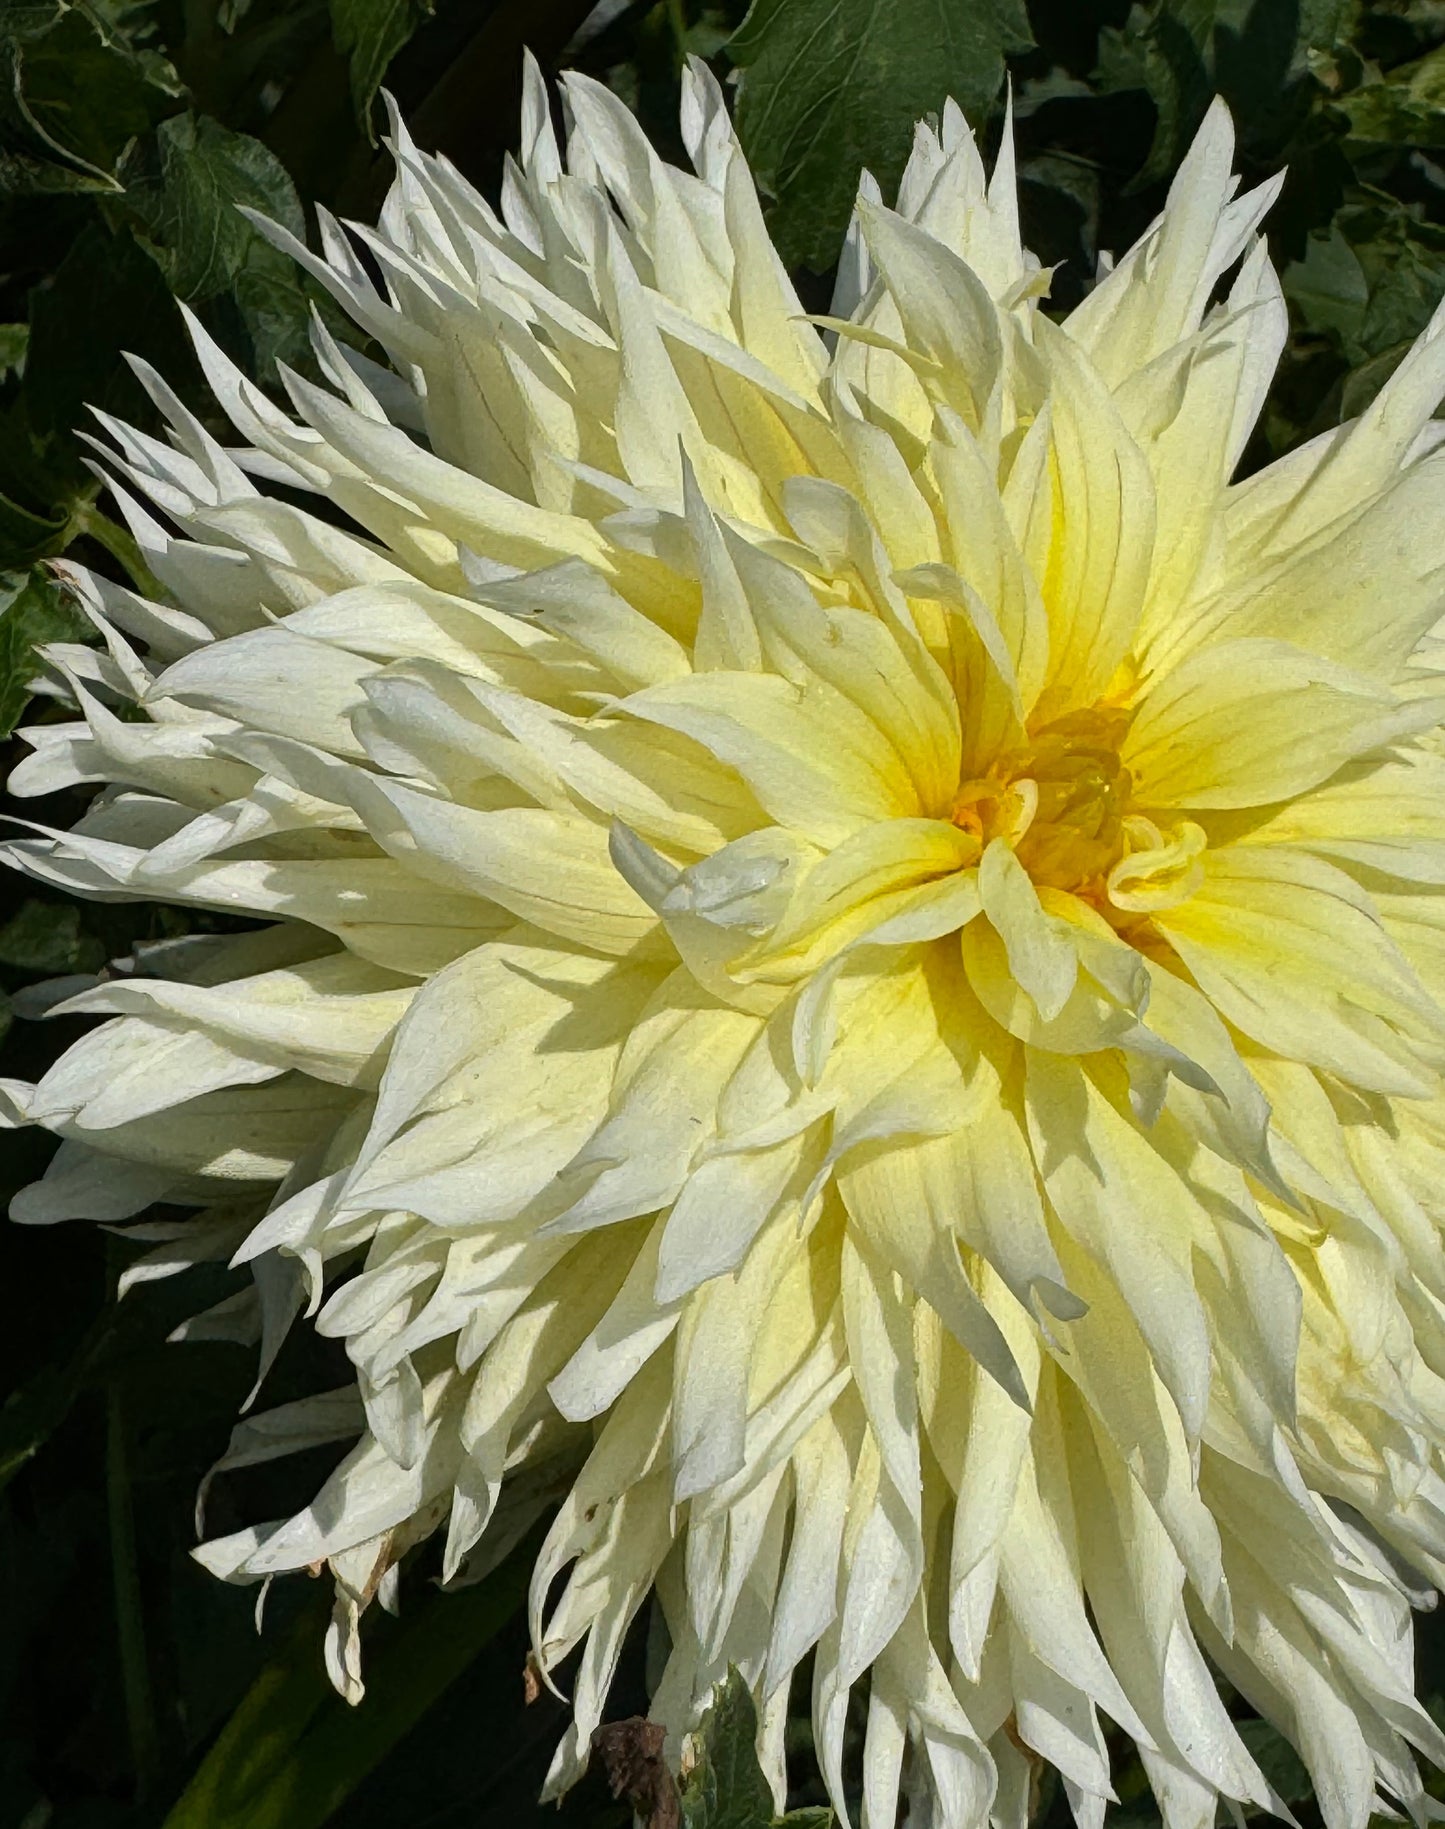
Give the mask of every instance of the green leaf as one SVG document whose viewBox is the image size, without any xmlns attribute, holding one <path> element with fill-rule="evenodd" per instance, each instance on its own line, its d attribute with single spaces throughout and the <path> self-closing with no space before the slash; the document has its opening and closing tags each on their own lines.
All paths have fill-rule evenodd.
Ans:
<svg viewBox="0 0 1445 1829">
<path fill-rule="evenodd" d="M 1333 332 L 1350 341 L 1357 335 L 1369 300 L 1369 284 L 1359 258 L 1338 226 L 1332 224 L 1327 232 L 1310 236 L 1303 258 L 1287 266 L 1281 284 L 1307 330 Z"/>
<path fill-rule="evenodd" d="M 333 32 L 337 49 L 348 59 L 352 99 L 358 123 L 370 134 L 372 105 L 390 62 L 423 22 L 433 14 L 433 0 L 329 0 Z"/>
<path fill-rule="evenodd" d="M 0 492 L 0 565 L 22 566 L 44 557 L 56 554 L 68 543 L 70 527 L 69 515 L 63 511 L 54 514 L 38 513 Z"/>
<path fill-rule="evenodd" d="M 1304 258 L 1285 269 L 1283 284 L 1306 328 L 1335 336 L 1350 366 L 1358 366 L 1418 336 L 1445 292 L 1445 229 L 1424 220 L 1386 194 L 1357 191 L 1335 217 L 1327 233 L 1311 236 Z"/>
<path fill-rule="evenodd" d="M 1348 343 L 1346 352 L 1356 361 L 1379 354 L 1399 342 L 1414 338 L 1424 327 L 1445 292 L 1445 231 L 1417 219 L 1392 203 L 1388 208 L 1341 212 L 1339 220 L 1353 244 L 1369 285 L 1369 300 L 1352 348 Z"/>
<path fill-rule="evenodd" d="M 187 302 L 201 302 L 233 286 L 261 238 L 240 210 L 244 205 L 271 217 L 299 236 L 305 236 L 304 216 L 293 182 L 276 156 L 260 140 L 227 129 L 213 119 L 184 114 L 161 124 L 149 172 L 127 172 L 127 203 L 141 227 L 146 242 L 174 291 Z"/>
<path fill-rule="evenodd" d="M 258 379 L 270 379 L 277 362 L 285 362 L 294 367 L 308 360 L 311 295 L 294 262 L 257 236 L 233 284 L 234 301 L 251 347 L 250 370 Z"/>
<path fill-rule="evenodd" d="M 737 107 L 738 130 L 758 177 L 776 199 L 770 225 L 785 258 L 824 272 L 836 259 L 862 167 L 871 170 L 886 190 L 895 185 L 906 161 L 915 122 L 953 98 L 976 125 L 986 116 L 1000 91 L 1006 54 L 1027 49 L 1032 41 L 1022 0 L 800 0 L 756 0 L 726 50 L 744 72 Z"/>
<path fill-rule="evenodd" d="M 1399 343 L 1368 359 L 1343 379 L 1339 405 L 1339 420 L 1343 422 L 1357 417 L 1365 411 L 1414 345 L 1412 340 Z"/>
<path fill-rule="evenodd" d="M 17 194 L 74 190 L 119 192 L 116 166 L 129 142 L 145 132 L 173 106 L 183 89 L 169 61 L 142 43 L 151 28 L 146 7 L 54 2 L 10 7 L 0 11 L 0 61 L 5 77 L 0 86 L 0 185 Z"/>
<path fill-rule="evenodd" d="M 280 1654 L 266 1667 L 224 1728 L 162 1829 L 321 1829 L 374 1767 L 444 1693 L 521 1604 L 537 1543 L 532 1537 L 481 1583 L 452 1592 L 433 1591 L 410 1594 L 401 1621 L 367 1650 L 365 1700 L 352 1709 L 333 1692 L 324 1674 L 321 1655 L 321 1618 L 308 1609 Z"/>
<path fill-rule="evenodd" d="M 1347 122 L 1351 137 L 1358 140 L 1434 148 L 1445 147 L 1445 46 L 1419 59 L 1398 67 L 1340 99 L 1336 106 Z"/>
<path fill-rule="evenodd" d="M 65 1358 L 36 1367 L 21 1388 L 9 1392 L 0 1408 L 0 1490 L 39 1453 L 84 1395 L 109 1388 L 124 1366 L 140 1352 L 161 1346 L 174 1324 L 196 1309 L 195 1290 L 179 1283 L 162 1295 L 152 1289 L 148 1300 L 109 1301 Z M 20 1185 L 30 1177 L 22 1171 Z"/>
<path fill-rule="evenodd" d="M 1267 1722 L 1261 1719 L 1252 1719 L 1238 1724 L 1240 1737 L 1280 1799 L 1287 1804 L 1303 1802 L 1312 1796 L 1312 1788 L 1308 1773 L 1294 1748 Z"/>
<path fill-rule="evenodd" d="M 72 435 L 94 405 L 143 422 L 151 412 L 146 397 L 121 357 L 122 350 L 149 358 L 162 372 L 180 380 L 194 371 L 176 306 L 158 266 L 125 227 L 113 232 L 93 222 L 78 238 L 53 275 L 31 293 L 31 330 L 23 394 L 34 433 L 55 440 L 55 455 L 73 463 L 77 478 L 85 476 Z"/>
<path fill-rule="evenodd" d="M 1272 141 L 1286 134 L 1300 111 L 1297 98 L 1317 54 L 1331 52 L 1347 35 L 1357 0 L 1302 0 L 1286 6 L 1277 0 L 1152 0 L 1134 5 L 1123 28 L 1106 27 L 1100 34 L 1097 80 L 1104 94 L 1145 89 L 1156 107 L 1156 128 L 1149 154 L 1135 183 L 1146 183 L 1173 173 L 1214 94 L 1224 94 L 1247 136 L 1251 129 Z"/>
<path fill-rule="evenodd" d="M 683 1820 L 688 1829 L 767 1829 L 774 1819 L 772 1793 L 759 1765 L 755 1746 L 757 1727 L 755 1706 L 746 1684 L 737 1670 L 732 1669 L 700 1726 L 701 1755 L 687 1782 L 682 1799 Z"/>
<path fill-rule="evenodd" d="M 97 938 L 83 931 L 80 910 L 74 903 L 50 903 L 28 897 L 13 916 L 0 927 L 0 966 L 38 975 L 57 975 L 98 970 L 105 961 L 105 948 Z"/>
<path fill-rule="evenodd" d="M 699 1729 L 699 1757 L 687 1780 L 680 1799 L 684 1829 L 829 1829 L 834 1817 L 827 1808 L 799 1810 L 779 1819 L 774 1815 L 772 1793 L 756 1755 L 757 1720 L 755 1707 L 746 1683 L 736 1669 L 731 1669 Z"/>
<path fill-rule="evenodd" d="M 24 323 L 0 324 L 0 379 L 11 373 L 22 374 L 29 334 L 29 325 Z"/>
<path fill-rule="evenodd" d="M 0 1411 L 0 1491 L 35 1456 L 69 1413 L 84 1384 L 83 1372 L 69 1366 L 41 1368 L 21 1392 L 11 1393 Z"/>
<path fill-rule="evenodd" d="M 41 566 L 26 572 L 0 573 L 0 737 L 10 737 L 31 698 L 30 686 L 40 666 L 34 650 L 44 642 L 79 639 L 90 632 L 90 626 L 59 585 Z"/>
</svg>

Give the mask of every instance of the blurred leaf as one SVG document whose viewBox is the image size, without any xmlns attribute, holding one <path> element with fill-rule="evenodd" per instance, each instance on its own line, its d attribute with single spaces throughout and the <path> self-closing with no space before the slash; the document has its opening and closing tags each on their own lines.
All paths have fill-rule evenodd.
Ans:
<svg viewBox="0 0 1445 1829">
<path fill-rule="evenodd" d="M 1067 249 L 1083 275 L 1093 272 L 1097 258 L 1101 195 L 1100 172 L 1090 163 L 1054 154 L 1046 154 L 1024 159 L 1019 165 L 1020 203 L 1027 235 L 1042 239 L 1051 249 Z"/>
<path fill-rule="evenodd" d="M 82 1395 L 111 1381 L 122 1364 L 140 1348 L 152 1349 L 164 1341 L 171 1324 L 195 1306 L 195 1284 L 188 1288 L 179 1285 L 148 1301 L 110 1302 L 104 1307 L 67 1358 L 38 1367 L 21 1388 L 10 1392 L 0 1410 L 0 1490 L 35 1456 L 64 1421 Z"/>
<path fill-rule="evenodd" d="M 106 408 L 128 417 L 147 416 L 145 396 L 118 354 L 123 351 L 147 357 L 175 381 L 190 369 L 175 302 L 155 262 L 124 227 L 113 232 L 94 222 L 76 241 L 50 280 L 31 294 L 31 330 L 23 394 L 37 435 L 54 435 L 80 476 L 84 476 L 73 434 L 88 417 L 87 406 Z"/>
<path fill-rule="evenodd" d="M 1445 290 L 1445 231 L 1417 219 L 1391 202 L 1388 208 L 1367 207 L 1342 212 L 1337 219 L 1353 244 L 1370 289 L 1368 304 L 1353 342 L 1345 346 L 1353 362 L 1371 357 L 1406 339 L 1412 339 L 1424 328 Z"/>
<path fill-rule="evenodd" d="M 14 915 L 0 927 L 0 966 L 38 975 L 57 975 L 98 970 L 105 961 L 105 948 L 97 938 L 83 931 L 80 908 L 72 903 L 51 903 L 28 898 Z"/>
<path fill-rule="evenodd" d="M 6 75 L 0 87 L 0 183 L 13 192 L 71 190 L 120 191 L 115 167 L 128 143 L 167 112 L 183 89 L 169 60 L 141 42 L 152 28 L 145 5 L 92 5 L 83 0 L 39 0 L 36 4 L 12 5 L 0 10 L 0 59 Z"/>
<path fill-rule="evenodd" d="M 39 1450 L 65 1418 L 83 1388 L 84 1378 L 74 1366 L 41 1367 L 21 1392 L 11 1394 L 0 1411 L 0 1492 Z"/>
<path fill-rule="evenodd" d="M 1439 39 L 1445 36 L 1445 0 L 1373 0 L 1373 4 L 1382 10 L 1402 17 L 1423 36 Z"/>
<path fill-rule="evenodd" d="M 746 18 L 727 46 L 728 56 L 744 70 L 737 108 L 738 131 L 759 179 L 777 199 L 770 225 L 785 258 L 824 272 L 835 262 L 862 168 L 871 170 L 888 193 L 903 171 L 916 121 L 954 98 L 976 126 L 988 114 L 1002 83 L 1005 54 L 1032 44 L 1024 0 L 865 0 L 755 0 Z"/>
<path fill-rule="evenodd" d="M 1124 28 L 1106 27 L 1100 34 L 1097 79 L 1103 93 L 1145 89 L 1156 108 L 1156 129 L 1146 162 L 1135 183 L 1148 182 L 1173 173 L 1214 94 L 1223 94 L 1246 129 L 1256 122 L 1272 138 L 1291 117 L 1285 94 L 1311 72 L 1311 52 L 1330 52 L 1345 36 L 1358 0 L 1197 0 L 1150 0 L 1133 6 Z"/>
<path fill-rule="evenodd" d="M 683 36 L 682 47 L 686 54 L 710 61 L 723 51 L 734 31 L 725 10 L 704 8 L 699 17 L 689 22 Z"/>
<path fill-rule="evenodd" d="M 150 171 L 128 176 L 127 202 L 167 280 L 178 296 L 192 303 L 210 298 L 233 285 L 260 238 L 241 210 L 246 206 L 268 216 L 304 238 L 304 215 L 292 181 L 277 157 L 259 139 L 229 130 L 208 117 L 185 114 L 166 120 L 159 128 Z"/>
<path fill-rule="evenodd" d="M 402 1621 L 367 1649 L 366 1698 L 352 1709 L 335 1694 L 325 1676 L 321 1651 L 322 1614 L 308 1609 L 281 1653 L 266 1667 L 224 1728 L 162 1829 L 321 1829 L 372 1769 L 458 1677 L 522 1602 L 538 1541 L 525 1541 L 500 1567 L 478 1584 L 447 1593 L 434 1589 L 409 1595 Z"/>
<path fill-rule="evenodd" d="M 1306 329 L 1336 333 L 1345 340 L 1355 338 L 1369 300 L 1369 285 L 1357 255 L 1338 227 L 1332 225 L 1327 232 L 1309 237 L 1304 258 L 1286 267 L 1281 281 L 1285 291 Z"/>
<path fill-rule="evenodd" d="M 12 566 L 29 564 L 33 561 L 59 552 L 67 542 L 69 535 L 69 516 L 64 513 L 54 514 L 36 513 L 0 492 L 0 563 Z"/>
<path fill-rule="evenodd" d="M 1412 340 L 1396 344 L 1364 362 L 1345 377 L 1341 389 L 1339 417 L 1342 422 L 1359 416 L 1370 404 L 1412 347 Z"/>
<path fill-rule="evenodd" d="M 1268 1723 L 1258 1718 L 1237 1723 L 1240 1737 L 1270 1784 L 1284 1803 L 1291 1804 L 1302 1802 L 1311 1796 L 1310 1779 L 1295 1749 Z"/>
<path fill-rule="evenodd" d="M 1362 140 L 1405 143 L 1426 148 L 1445 147 L 1445 46 L 1411 63 L 1400 66 L 1342 98 L 1335 106 L 1348 122 L 1351 136 Z"/>
<path fill-rule="evenodd" d="M 680 1799 L 684 1829 L 811 1829 L 829 1829 L 834 1817 L 829 1809 L 810 1808 L 775 1817 L 771 1789 L 763 1774 L 756 1753 L 757 1717 L 752 1697 L 739 1671 L 731 1669 L 699 1729 L 699 1758 L 687 1780 Z"/>
<path fill-rule="evenodd" d="M 1303 259 L 1288 265 L 1281 279 L 1304 327 L 1336 338 L 1349 364 L 1355 368 L 1413 339 L 1423 329 L 1445 291 L 1445 230 L 1422 220 L 1387 197 L 1378 202 L 1352 202 L 1338 212 L 1328 231 L 1310 236 Z"/>
<path fill-rule="evenodd" d="M 0 324 L 0 380 L 9 373 L 22 373 L 29 334 L 29 326 L 25 323 Z"/>
<path fill-rule="evenodd" d="M 352 97 L 357 120 L 370 135 L 372 104 L 392 59 L 433 11 L 433 0 L 329 0 L 336 47 L 348 59 Z"/>
<path fill-rule="evenodd" d="M 306 360 L 310 347 L 308 326 L 312 300 L 298 269 L 288 257 L 256 237 L 232 287 L 236 308 L 250 345 L 250 371 L 262 381 L 272 378 L 277 361 L 295 366 Z"/>
<path fill-rule="evenodd" d="M 30 698 L 30 685 L 39 667 L 34 651 L 38 645 L 49 641 L 77 639 L 90 632 L 90 625 L 72 603 L 59 584 L 40 566 L 25 572 L 0 573 L 0 737 L 8 737 L 16 727 Z"/>
</svg>

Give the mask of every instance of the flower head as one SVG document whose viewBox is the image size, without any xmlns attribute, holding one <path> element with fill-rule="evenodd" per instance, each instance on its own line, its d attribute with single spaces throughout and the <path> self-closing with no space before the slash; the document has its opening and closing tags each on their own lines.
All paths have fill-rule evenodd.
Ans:
<svg viewBox="0 0 1445 1829">
<path fill-rule="evenodd" d="M 611 94 L 569 77 L 565 160 L 535 71 L 500 213 L 392 124 L 398 175 L 376 231 L 321 222 L 322 257 L 269 228 L 385 352 L 385 364 L 315 329 L 321 385 L 289 373 L 284 414 L 197 328 L 199 358 L 244 447 L 223 449 L 143 366 L 170 442 L 106 421 L 114 486 L 165 601 L 74 572 L 105 646 L 48 651 L 79 717 L 36 727 L 16 791 L 105 783 L 81 824 L 13 842 L 12 863 L 82 894 L 160 899 L 255 917 L 255 931 L 169 943 L 62 1006 L 108 1017 L 11 1104 L 65 1140 L 17 1218 L 127 1220 L 156 1200 L 196 1208 L 131 1275 L 232 1254 L 254 1267 L 255 1293 L 195 1325 L 253 1330 L 266 1368 L 301 1307 L 350 1354 L 357 1385 L 243 1422 L 224 1464 L 360 1436 L 309 1509 L 204 1547 L 208 1566 L 244 1581 L 329 1560 L 339 1584 L 332 1673 L 359 1693 L 357 1617 L 412 1544 L 438 1531 L 447 1576 L 499 1554 L 560 1497 L 532 1584 L 533 1637 L 544 1672 L 581 1646 L 553 1791 L 580 1771 L 629 1624 L 655 1592 L 672 1648 L 653 1704 L 674 1749 L 731 1663 L 762 1702 L 761 1753 L 779 1788 L 789 1681 L 811 1654 L 817 1748 L 840 1805 L 848 1696 L 868 1679 L 864 1821 L 891 1825 L 905 1776 L 917 1825 L 1023 1824 L 1034 1763 L 1054 1764 L 1086 1829 L 1111 1797 L 1101 1715 L 1133 1735 L 1170 1829 L 1277 1800 L 1218 1697 L 1212 1665 L 1299 1747 L 1331 1829 L 1355 1829 L 1385 1797 L 1428 1819 L 1411 1747 L 1445 1759 L 1445 1741 L 1412 1695 L 1409 1606 L 1445 1575 L 1445 1014 L 1445 770 L 1440 744 L 1441 318 L 1359 419 L 1234 483 L 1287 326 L 1259 227 L 1275 187 L 1234 196 L 1228 114 L 1212 109 L 1155 225 L 1061 325 L 1040 310 L 1049 277 L 1020 246 L 1009 135 L 990 181 L 957 110 L 919 132 L 895 210 L 865 182 L 828 316 L 805 317 L 773 249 L 717 88 L 693 68 L 682 119 L 695 176 L 665 166 Z"/>
</svg>

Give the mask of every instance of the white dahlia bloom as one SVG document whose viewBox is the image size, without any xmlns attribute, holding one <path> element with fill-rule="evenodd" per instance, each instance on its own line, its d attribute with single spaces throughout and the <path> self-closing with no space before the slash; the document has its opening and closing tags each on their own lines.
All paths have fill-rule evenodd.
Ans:
<svg viewBox="0 0 1445 1829">
<path fill-rule="evenodd" d="M 1440 740 L 1445 316 L 1436 320 L 1363 417 L 1232 483 L 1287 329 L 1259 226 L 1276 187 L 1235 196 L 1227 112 L 1212 110 L 1154 227 L 1061 325 L 1040 311 L 1049 276 L 1020 246 L 1009 136 L 990 182 L 958 111 L 919 131 L 895 210 L 865 180 L 829 318 L 807 320 L 771 245 L 718 89 L 694 67 L 682 116 L 695 176 L 664 166 L 614 96 L 568 77 L 564 157 L 535 71 L 500 213 L 394 126 L 397 177 L 376 230 L 321 221 L 322 258 L 269 228 L 387 354 L 388 366 L 314 333 L 325 387 L 288 373 L 282 413 L 197 329 L 199 358 L 244 447 L 222 449 L 144 367 L 170 442 L 106 421 L 113 486 L 166 600 L 73 573 L 105 645 L 47 651 L 78 718 L 34 727 L 15 791 L 104 784 L 80 825 L 14 841 L 10 862 L 81 896 L 158 899 L 255 917 L 255 931 L 169 943 L 61 1006 L 105 1018 L 12 1108 L 65 1140 L 15 1217 L 123 1222 L 159 1200 L 196 1216 L 138 1229 L 159 1246 L 131 1276 L 234 1255 L 256 1286 L 194 1325 L 254 1332 L 266 1365 L 301 1307 L 350 1354 L 356 1386 L 244 1422 L 224 1466 L 321 1440 L 358 1439 L 308 1510 L 203 1548 L 208 1566 L 241 1581 L 329 1561 L 339 1584 L 332 1671 L 359 1694 L 357 1615 L 420 1538 L 442 1531 L 447 1577 L 497 1555 L 560 1496 L 531 1591 L 541 1669 L 582 1647 L 551 1792 L 582 1769 L 628 1625 L 655 1594 L 671 1649 L 653 1704 L 675 1752 L 730 1663 L 760 1700 L 760 1752 L 780 1796 L 789 1681 L 810 1655 L 819 1760 L 840 1808 L 848 1697 L 868 1683 L 863 1823 L 953 1829 L 1023 1825 L 1037 1763 L 1056 1766 L 1084 1829 L 1112 1796 L 1101 1715 L 1134 1738 L 1170 1829 L 1208 1829 L 1219 1802 L 1277 1803 L 1218 1695 L 1217 1671 L 1300 1749 L 1330 1829 L 1355 1829 L 1388 1803 L 1430 1817 L 1412 1749 L 1445 1760 L 1445 1741 L 1413 1696 L 1410 1613 L 1445 1576 L 1445 769 Z"/>
</svg>

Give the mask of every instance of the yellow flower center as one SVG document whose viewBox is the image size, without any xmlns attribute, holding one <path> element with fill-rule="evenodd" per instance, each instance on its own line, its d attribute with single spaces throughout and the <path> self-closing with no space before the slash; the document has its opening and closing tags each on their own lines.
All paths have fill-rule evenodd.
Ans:
<svg viewBox="0 0 1445 1829">
<path fill-rule="evenodd" d="M 1035 884 L 1100 898 L 1110 871 L 1127 850 L 1124 827 L 1133 781 L 1119 754 L 1130 714 L 1114 707 L 1095 707 L 1052 721 L 1031 735 L 1028 744 L 999 756 L 986 777 L 961 783 L 950 817 L 957 826 L 978 836 L 982 845 L 1001 835 L 1010 843 Z"/>
<path fill-rule="evenodd" d="M 1180 903 L 1202 882 L 1206 834 L 1198 824 L 1184 819 L 1166 831 L 1131 805 L 1133 778 L 1120 756 L 1131 713 L 1104 703 L 1041 725 L 1025 745 L 1000 755 L 984 777 L 961 782 L 951 810 L 952 823 L 977 837 L 982 847 L 1000 836 L 1008 842 L 1036 886 L 1064 890 L 1087 901 L 1132 936 L 1138 919 Z"/>
</svg>

